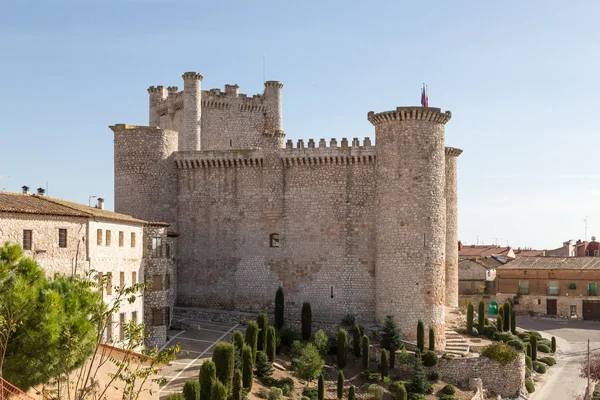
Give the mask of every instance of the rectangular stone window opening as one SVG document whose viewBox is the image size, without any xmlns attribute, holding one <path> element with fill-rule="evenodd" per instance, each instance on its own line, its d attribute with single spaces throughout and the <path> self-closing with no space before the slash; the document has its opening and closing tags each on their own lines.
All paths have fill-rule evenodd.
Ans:
<svg viewBox="0 0 600 400">
<path fill-rule="evenodd" d="M 120 313 L 119 320 L 119 339 L 122 343 L 125 339 L 125 313 Z"/>
<path fill-rule="evenodd" d="M 334 293 L 333 286 L 331 286 L 331 290 L 330 297 L 333 298 L 334 298 Z"/>
<path fill-rule="evenodd" d="M 540 305 L 541 305 L 541 299 L 537 299 L 537 304 Z"/>
<path fill-rule="evenodd" d="M 132 232 L 131 235 L 131 246 L 133 249 L 136 245 L 136 236 L 135 232 Z"/>
<path fill-rule="evenodd" d="M 520 281 L 519 286 L 519 294 L 525 295 L 528 294 L 528 281 Z"/>
<path fill-rule="evenodd" d="M 162 287 L 162 275 L 153 275 L 152 278 L 152 290 L 156 291 L 164 289 Z"/>
<path fill-rule="evenodd" d="M 26 250 L 31 250 L 32 248 L 32 230 L 23 230 L 23 249 Z"/>
<path fill-rule="evenodd" d="M 133 311 L 131 315 L 131 319 L 133 323 L 137 325 L 138 321 L 137 316 L 137 311 Z"/>
<path fill-rule="evenodd" d="M 278 233 L 274 233 L 270 235 L 270 247 L 275 248 L 281 247 L 280 246 L 280 237 Z"/>
<path fill-rule="evenodd" d="M 105 245 L 107 246 L 111 246 L 111 232 L 110 230 L 106 230 L 106 236 Z"/>
<path fill-rule="evenodd" d="M 570 316 L 572 317 L 576 317 L 577 315 L 576 305 L 570 305 Z"/>
<path fill-rule="evenodd" d="M 103 241 L 102 233 L 102 229 L 97 229 L 97 244 L 98 246 L 102 245 Z"/>
<path fill-rule="evenodd" d="M 152 256 L 155 257 L 160 257 L 162 252 L 162 238 L 160 237 L 153 237 L 152 240 Z"/>
<path fill-rule="evenodd" d="M 119 231 L 119 247 L 123 247 L 124 245 L 124 233 L 123 231 Z"/>
<path fill-rule="evenodd" d="M 59 229 L 59 241 L 58 239 L 59 248 L 66 248 L 67 246 L 67 229 Z"/>
<path fill-rule="evenodd" d="M 125 288 L 125 272 L 120 272 L 120 286 L 119 284 L 120 291 L 123 291 Z"/>
<path fill-rule="evenodd" d="M 166 258 L 170 258 L 171 256 L 171 250 L 170 245 L 171 244 L 167 243 L 165 245 L 165 256 Z"/>
<path fill-rule="evenodd" d="M 106 333 L 105 335 L 106 339 L 106 343 L 112 343 L 113 339 L 113 318 L 112 314 L 108 316 L 106 326 Z"/>
<path fill-rule="evenodd" d="M 137 273 L 138 272 L 134 271 L 132 273 L 132 285 L 136 285 L 137 283 Z"/>
<path fill-rule="evenodd" d="M 229 140 L 230 147 L 232 147 L 232 139 Z"/>
<path fill-rule="evenodd" d="M 569 290 L 575 290 L 576 288 L 576 284 L 575 282 L 571 282 L 570 284 L 569 282 Z"/>
<path fill-rule="evenodd" d="M 108 272 L 106 276 L 106 294 L 108 295 L 112 295 L 112 272 Z"/>
<path fill-rule="evenodd" d="M 589 283 L 588 286 L 588 295 L 591 296 L 597 296 L 597 284 L 595 283 Z"/>
<path fill-rule="evenodd" d="M 548 284 L 548 295 L 554 296 L 558 295 L 559 291 L 558 286 L 558 282 L 556 281 L 549 281 Z"/>
<path fill-rule="evenodd" d="M 155 309 L 153 310 L 152 311 L 152 325 L 155 326 L 160 326 L 164 325 L 163 320 L 163 310 L 161 309 Z"/>
</svg>

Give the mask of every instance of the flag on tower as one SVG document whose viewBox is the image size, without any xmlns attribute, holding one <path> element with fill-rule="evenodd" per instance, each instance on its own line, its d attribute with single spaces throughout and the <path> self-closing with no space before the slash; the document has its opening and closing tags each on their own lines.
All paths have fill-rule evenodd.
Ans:
<svg viewBox="0 0 600 400">
<path fill-rule="evenodd" d="M 421 95 L 421 106 L 424 107 L 428 107 L 428 90 L 425 84 L 423 84 Z"/>
</svg>

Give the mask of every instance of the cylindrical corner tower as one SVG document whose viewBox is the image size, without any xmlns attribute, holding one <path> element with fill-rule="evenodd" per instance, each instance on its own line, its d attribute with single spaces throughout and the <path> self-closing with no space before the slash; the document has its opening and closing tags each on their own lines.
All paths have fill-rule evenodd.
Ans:
<svg viewBox="0 0 600 400">
<path fill-rule="evenodd" d="M 149 125 L 157 127 L 160 126 L 160 116 L 158 112 L 158 106 L 161 100 L 162 100 L 166 97 L 165 88 L 162 86 L 153 87 L 155 86 L 151 86 L 147 89 L 149 94 Z"/>
<path fill-rule="evenodd" d="M 178 132 L 157 128 L 119 124 L 110 127 L 114 133 L 114 189 L 115 211 L 153 222 L 166 222 L 172 224 L 176 224 L 177 171 L 173 158 L 173 153 L 177 151 L 178 141 Z"/>
<path fill-rule="evenodd" d="M 265 130 L 271 132 L 283 131 L 282 122 L 282 90 L 283 84 L 278 81 L 266 81 L 265 84 L 264 96 L 266 108 Z"/>
<path fill-rule="evenodd" d="M 459 306 L 458 273 L 458 207 L 457 184 L 457 158 L 463 151 L 457 148 L 445 147 L 445 180 L 446 216 L 446 256 L 445 260 L 446 268 L 446 306 L 455 308 Z"/>
<path fill-rule="evenodd" d="M 394 111 L 378 113 L 369 112 L 368 119 L 375 126 L 377 195 L 376 223 L 376 321 L 382 323 L 387 315 L 392 315 L 399 324 L 404 335 L 409 339 L 415 339 L 418 321 L 422 320 L 427 328 L 435 328 L 436 348 L 443 349 L 445 342 L 444 332 L 445 316 L 445 249 L 446 245 L 445 184 L 444 124 L 450 119 L 449 113 L 442 113 L 438 108 L 399 107 Z"/>
<path fill-rule="evenodd" d="M 180 132 L 179 141 L 179 151 L 196 151 L 201 150 L 201 87 L 202 75 L 195 72 L 187 72 L 182 75 L 184 81 L 183 102 L 183 132 Z"/>
</svg>

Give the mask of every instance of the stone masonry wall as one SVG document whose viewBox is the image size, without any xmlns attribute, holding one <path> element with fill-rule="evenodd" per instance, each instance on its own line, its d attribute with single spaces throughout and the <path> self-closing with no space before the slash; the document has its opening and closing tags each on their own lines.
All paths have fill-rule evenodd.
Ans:
<svg viewBox="0 0 600 400">
<path fill-rule="evenodd" d="M 458 207 L 457 184 L 457 158 L 462 152 L 462 150 L 447 147 L 445 150 L 445 181 L 446 219 L 446 256 L 445 260 L 446 268 L 446 306 L 453 307 L 458 307 L 458 284 L 459 280 L 458 265 Z"/>
</svg>

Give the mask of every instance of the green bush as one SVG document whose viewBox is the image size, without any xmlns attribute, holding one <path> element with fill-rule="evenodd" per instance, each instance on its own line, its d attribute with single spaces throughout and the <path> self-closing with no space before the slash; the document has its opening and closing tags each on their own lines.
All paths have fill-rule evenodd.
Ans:
<svg viewBox="0 0 600 400">
<path fill-rule="evenodd" d="M 485 315 L 485 303 L 483 299 L 484 298 L 481 298 L 478 304 L 478 328 L 482 334 L 486 325 L 485 320 L 486 319 Z"/>
<path fill-rule="evenodd" d="M 211 392 L 213 384 L 217 381 L 216 376 L 216 367 L 213 361 L 209 360 L 205 360 L 200 368 L 199 377 L 199 381 L 201 390 L 200 397 L 202 399 L 211 398 Z"/>
<path fill-rule="evenodd" d="M 556 360 L 553 357 L 547 356 L 539 358 L 538 357 L 538 361 L 542 362 L 548 365 L 548 366 L 552 366 L 556 364 Z"/>
<path fill-rule="evenodd" d="M 552 353 L 555 353 L 556 351 L 556 340 L 554 336 L 552 336 L 551 341 L 551 347 Z"/>
<path fill-rule="evenodd" d="M 420 352 L 423 352 L 424 348 L 424 326 L 423 322 L 420 320 L 418 321 L 417 330 L 417 346 Z"/>
<path fill-rule="evenodd" d="M 342 370 L 339 370 L 338 374 L 337 383 L 337 399 L 341 399 L 343 398 L 344 380 L 344 375 Z"/>
<path fill-rule="evenodd" d="M 530 369 L 533 369 L 533 364 L 532 360 L 530 356 L 526 356 L 526 367 Z"/>
<path fill-rule="evenodd" d="M 305 387 L 303 390 L 302 395 L 312 400 L 317 400 L 318 396 L 318 388 L 314 387 Z"/>
<path fill-rule="evenodd" d="M 542 344 L 547 346 L 550 347 L 551 347 L 551 341 L 547 339 L 538 339 L 538 345 Z"/>
<path fill-rule="evenodd" d="M 531 351 L 531 357 L 533 361 L 536 361 L 537 359 L 537 343 L 538 337 L 533 335 L 532 335 L 530 339 Z"/>
<path fill-rule="evenodd" d="M 361 374 L 366 381 L 371 382 L 380 382 L 381 380 L 381 373 L 377 372 L 373 372 L 366 370 L 367 371 L 363 371 Z"/>
<path fill-rule="evenodd" d="M 272 373 L 272 365 L 268 358 L 268 357 L 264 351 L 257 351 L 256 362 L 255 368 L 257 377 L 262 379 L 266 378 L 271 377 Z"/>
<path fill-rule="evenodd" d="M 267 334 L 268 322 L 268 317 L 266 313 L 260 312 L 258 315 L 257 321 L 259 330 L 258 332 L 257 351 L 265 351 L 266 349 Z"/>
<path fill-rule="evenodd" d="M 450 395 L 454 395 L 456 392 L 456 387 L 450 384 L 448 384 L 442 388 L 441 391 L 444 394 Z"/>
<path fill-rule="evenodd" d="M 436 383 L 440 380 L 441 376 L 439 372 L 435 371 L 433 371 L 429 373 L 427 377 L 430 382 Z"/>
<path fill-rule="evenodd" d="M 531 377 L 532 373 L 532 369 L 528 367 L 526 367 L 525 376 L 527 378 Z"/>
<path fill-rule="evenodd" d="M 227 400 L 227 390 L 226 386 L 222 384 L 223 383 L 219 380 L 215 380 L 211 388 L 211 392 L 210 399 L 213 400 Z"/>
<path fill-rule="evenodd" d="M 185 398 L 185 400 L 200 400 L 200 385 L 199 381 L 195 380 L 190 380 L 186 382 L 185 383 L 183 389 L 183 395 Z"/>
<path fill-rule="evenodd" d="M 234 369 L 235 350 L 233 344 L 225 342 L 220 342 L 214 347 L 212 359 L 216 368 L 216 377 L 226 386 L 228 393 L 231 389 Z"/>
<path fill-rule="evenodd" d="M 254 321 L 249 321 L 245 336 L 245 341 L 247 345 L 249 345 L 252 350 L 253 363 L 255 361 L 258 343 L 259 328 L 257 323 Z"/>
<path fill-rule="evenodd" d="M 355 400 L 355 388 L 354 386 L 350 386 L 349 390 L 348 399 L 349 400 Z"/>
<path fill-rule="evenodd" d="M 275 361 L 276 351 L 276 334 L 275 327 L 273 326 L 268 326 L 267 331 L 267 342 L 266 351 L 268 358 L 271 363 Z"/>
<path fill-rule="evenodd" d="M 278 331 L 280 336 L 281 344 L 285 346 L 291 346 L 291 345 L 295 340 L 299 340 L 300 338 L 300 334 L 295 330 L 289 327 L 286 327 L 282 328 Z"/>
<path fill-rule="evenodd" d="M 438 357 L 436 353 L 432 351 L 426 350 L 422 355 L 422 359 L 424 367 L 431 367 L 435 366 L 438 362 Z"/>
<path fill-rule="evenodd" d="M 528 377 L 525 381 L 525 385 L 528 393 L 533 393 L 535 390 L 534 384 L 532 380 L 529 378 Z"/>
<path fill-rule="evenodd" d="M 498 336 L 498 340 L 499 340 L 505 343 L 512 340 L 518 340 L 517 337 L 514 336 L 510 333 L 499 333 Z"/>
<path fill-rule="evenodd" d="M 389 365 L 388 354 L 387 350 L 383 349 L 381 349 L 381 357 L 379 366 L 379 370 L 383 378 L 384 377 L 388 377 L 388 371 Z"/>
<path fill-rule="evenodd" d="M 457 398 L 455 396 L 446 394 L 444 394 L 438 399 L 443 400 L 457 400 Z"/>
<path fill-rule="evenodd" d="M 277 330 L 282 330 L 284 323 L 284 297 L 283 288 L 279 287 L 276 293 L 275 300 L 274 321 L 274 325 Z"/>
<path fill-rule="evenodd" d="M 234 373 L 232 385 L 232 395 L 231 400 L 242 400 L 242 375 L 240 371 L 240 369 L 236 369 Z"/>
<path fill-rule="evenodd" d="M 290 350 L 290 357 L 292 360 L 300 357 L 304 348 L 303 344 L 299 340 L 295 340 L 292 344 Z"/>
<path fill-rule="evenodd" d="M 369 370 L 370 362 L 370 343 L 369 339 L 367 335 L 363 335 L 362 342 L 363 365 L 363 370 L 367 371 Z"/>
<path fill-rule="evenodd" d="M 525 346 L 525 353 L 530 359 L 532 356 L 532 348 L 530 343 L 526 343 Z"/>
<path fill-rule="evenodd" d="M 530 336 L 534 336 L 538 338 L 538 339 L 542 339 L 542 337 L 540 333 L 536 331 L 529 331 L 527 332 Z"/>
<path fill-rule="evenodd" d="M 529 342 L 530 338 L 530 334 L 526 332 L 521 332 L 517 333 L 518 338 L 525 342 Z"/>
<path fill-rule="evenodd" d="M 341 325 L 349 328 L 354 326 L 356 322 L 356 318 L 355 315 L 350 314 L 346 314 L 342 319 L 341 321 Z"/>
<path fill-rule="evenodd" d="M 533 361 L 533 367 L 534 371 L 538 373 L 543 374 L 545 373 L 547 368 L 545 364 L 538 361 Z"/>
<path fill-rule="evenodd" d="M 397 387 L 396 385 L 396 390 L 394 390 L 395 396 L 394 400 L 406 400 L 408 399 L 408 395 L 405 387 L 403 383 L 397 382 L 396 381 Z"/>
<path fill-rule="evenodd" d="M 495 334 L 499 333 L 498 332 L 498 330 L 494 325 L 490 325 L 484 327 L 482 332 L 481 333 L 485 336 L 489 338 L 493 338 Z"/>
<path fill-rule="evenodd" d="M 183 394 L 177 393 L 170 393 L 166 398 L 166 400 L 186 400 Z"/>
<path fill-rule="evenodd" d="M 496 327 L 498 331 L 498 332 L 502 332 L 503 328 L 503 324 L 502 317 L 499 312 L 496 319 Z"/>
<path fill-rule="evenodd" d="M 346 330 L 340 329 L 338 333 L 337 340 L 337 349 L 336 353 L 337 357 L 337 364 L 340 369 L 344 369 L 346 367 L 348 359 L 348 336 Z"/>
<path fill-rule="evenodd" d="M 519 340 L 514 339 L 507 342 L 505 343 L 508 345 L 514 348 L 519 351 L 523 351 L 525 347 L 523 342 Z"/>
<path fill-rule="evenodd" d="M 429 350 L 431 351 L 435 351 L 435 330 L 432 328 L 430 328 L 429 331 Z"/>
<path fill-rule="evenodd" d="M 424 395 L 419 393 L 412 392 L 408 394 L 408 400 L 425 400 L 425 399 Z"/>
<path fill-rule="evenodd" d="M 286 377 L 278 380 L 274 380 L 273 385 L 274 386 L 281 389 L 284 396 L 288 397 L 292 395 L 293 393 L 294 386 L 294 382 L 292 378 Z"/>
<path fill-rule="evenodd" d="M 467 310 L 467 333 L 468 335 L 472 335 L 473 325 L 474 312 L 473 305 L 470 301 Z"/>
<path fill-rule="evenodd" d="M 267 397 L 268 400 L 280 400 L 283 395 L 283 393 L 281 389 L 277 387 L 271 387 Z"/>
<path fill-rule="evenodd" d="M 369 393 L 371 399 L 374 400 L 381 400 L 383 399 L 384 389 L 380 386 L 376 384 L 373 384 L 368 387 L 368 395 Z"/>
<path fill-rule="evenodd" d="M 324 378 L 322 374 L 321 374 L 318 379 L 318 400 L 324 400 L 324 395 L 325 391 L 324 386 Z"/>
<path fill-rule="evenodd" d="M 329 348 L 329 338 L 326 333 L 322 330 L 318 330 L 315 334 L 312 341 L 315 347 L 319 352 L 321 356 L 323 356 L 327 355 Z"/>
<path fill-rule="evenodd" d="M 549 353 L 551 352 L 551 348 L 548 346 L 544 344 L 538 344 L 537 349 L 539 351 L 545 353 Z"/>
<path fill-rule="evenodd" d="M 355 323 L 353 330 L 353 352 L 356 357 L 360 357 L 361 353 L 361 341 L 362 335 L 361 330 L 359 325 Z"/>
<path fill-rule="evenodd" d="M 481 356 L 487 357 L 500 363 L 504 365 L 508 364 L 514 361 L 518 356 L 518 352 L 513 348 L 501 342 L 497 342 L 490 345 L 481 350 Z"/>
<path fill-rule="evenodd" d="M 251 391 L 253 380 L 253 363 L 254 365 L 252 354 L 252 350 L 250 346 L 246 344 L 243 348 L 242 353 L 242 375 L 243 387 Z M 206 398 L 205 396 L 200 398 Z"/>
<path fill-rule="evenodd" d="M 301 328 L 302 338 L 306 341 L 311 339 L 312 333 L 312 315 L 311 306 L 309 302 L 304 302 L 302 306 L 301 315 Z"/>
</svg>

